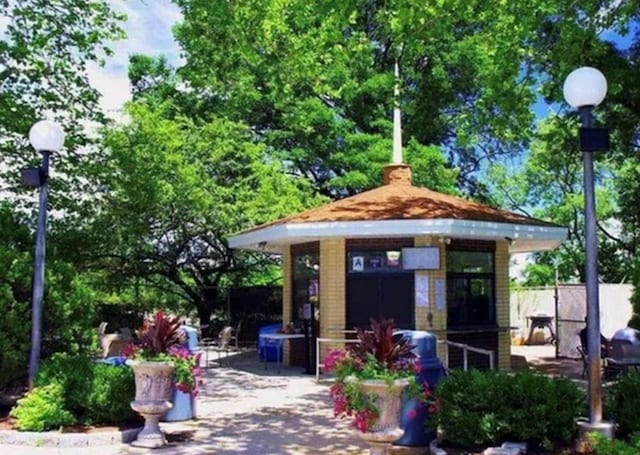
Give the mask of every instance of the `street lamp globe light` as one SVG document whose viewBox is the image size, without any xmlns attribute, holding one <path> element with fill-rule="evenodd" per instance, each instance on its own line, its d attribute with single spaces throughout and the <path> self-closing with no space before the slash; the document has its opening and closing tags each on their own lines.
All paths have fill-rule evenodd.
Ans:
<svg viewBox="0 0 640 455">
<path fill-rule="evenodd" d="M 584 207 L 586 263 L 585 261 L 587 330 L 588 378 L 589 422 L 579 422 L 580 441 L 585 441 L 587 433 L 598 432 L 610 438 L 613 434 L 612 425 L 602 420 L 601 356 L 598 275 L 597 230 L 594 189 L 593 152 L 608 149 L 608 130 L 600 128 L 592 128 L 593 119 L 592 110 L 603 101 L 607 91 L 607 80 L 600 71 L 592 67 L 581 67 L 570 73 L 564 82 L 563 93 L 568 104 L 579 110 L 582 124 L 580 130 L 580 147 L 583 153 L 585 209 Z"/>
<path fill-rule="evenodd" d="M 57 152 L 64 146 L 64 133 L 61 126 L 55 122 L 45 120 L 34 123 L 29 132 L 29 140 L 34 149 L 42 154 L 42 162 L 41 167 L 23 170 L 23 182 L 29 186 L 39 187 L 39 198 L 38 219 L 36 229 L 36 242 L 34 262 L 34 270 L 32 294 L 32 322 L 31 345 L 28 374 L 29 387 L 32 389 L 39 365 L 42 337 L 42 313 L 45 276 L 44 272 L 45 264 L 45 244 L 47 220 L 47 184 L 49 173 L 49 162 L 51 154 Z"/>
<path fill-rule="evenodd" d="M 581 67 L 571 72 L 565 80 L 563 87 L 563 95 L 568 104 L 575 108 L 579 108 L 589 106 L 598 106 L 604 99 L 607 92 L 607 82 L 605 77 L 598 69 L 591 67 Z"/>
<path fill-rule="evenodd" d="M 34 124 L 29 131 L 29 140 L 34 149 L 39 152 L 47 151 L 48 152 L 56 152 L 60 150 L 64 143 L 64 133 L 61 126 L 55 122 L 47 120 L 43 120 Z"/>
</svg>

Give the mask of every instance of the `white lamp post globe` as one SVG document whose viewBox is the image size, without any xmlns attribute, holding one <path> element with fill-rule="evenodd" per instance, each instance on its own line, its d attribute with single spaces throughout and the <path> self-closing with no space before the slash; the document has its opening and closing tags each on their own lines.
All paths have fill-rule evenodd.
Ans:
<svg viewBox="0 0 640 455">
<path fill-rule="evenodd" d="M 46 120 L 42 120 L 34 124 L 29 131 L 29 140 L 34 149 L 40 152 L 44 151 L 53 152 L 59 151 L 63 147 L 65 137 L 61 126 L 55 122 Z"/>
<path fill-rule="evenodd" d="M 563 95 L 568 104 L 575 108 L 590 106 L 596 106 L 602 102 L 607 92 L 607 82 L 605 77 L 598 69 L 591 67 L 581 67 L 571 72 L 565 80 L 563 88 Z"/>
</svg>

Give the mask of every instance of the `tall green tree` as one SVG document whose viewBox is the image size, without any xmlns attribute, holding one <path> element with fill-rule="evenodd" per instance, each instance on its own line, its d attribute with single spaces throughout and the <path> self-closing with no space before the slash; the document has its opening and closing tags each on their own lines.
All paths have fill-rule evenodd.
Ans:
<svg viewBox="0 0 640 455">
<path fill-rule="evenodd" d="M 568 229 L 567 239 L 556 250 L 536 255 L 535 262 L 525 269 L 525 284 L 539 286 L 552 284 L 555 279 L 555 267 L 560 281 L 585 281 L 584 210 L 582 155 L 575 147 L 577 126 L 576 121 L 554 115 L 541 123 L 527 159 L 520 168 L 509 170 L 505 165 L 495 165 L 488 172 L 488 187 L 497 199 L 497 204 L 543 219 L 551 220 Z M 596 203 L 600 236 L 599 242 L 602 253 L 600 260 L 601 279 L 607 282 L 619 282 L 624 279 L 625 272 L 623 262 L 625 251 L 620 249 L 616 241 L 619 223 L 615 222 L 616 210 L 616 193 L 610 178 L 613 171 L 611 164 L 604 154 L 597 154 L 594 174 L 597 182 Z"/>
<path fill-rule="evenodd" d="M 51 180 L 51 205 L 59 209 L 73 210 L 78 201 L 77 194 L 87 188 L 86 176 L 91 175 L 91 159 L 82 147 L 90 142 L 85 131 L 88 125 L 105 123 L 105 118 L 98 105 L 99 93 L 90 85 L 87 74 L 88 62 L 100 63 L 112 53 L 107 43 L 124 36 L 120 24 L 124 17 L 112 11 L 106 0 L 13 0 L 0 2 L 0 15 L 9 21 L 0 35 L 0 175 L 3 190 L 15 194 L 23 191 L 19 183 L 20 169 L 37 163 L 41 160 L 25 140 L 32 124 L 44 117 L 53 117 L 62 124 L 66 134 L 66 149 L 52 158 L 54 171 L 61 177 Z"/>
<path fill-rule="evenodd" d="M 557 265 L 560 279 L 577 279 L 584 282 L 583 190 L 581 154 L 576 137 L 578 131 L 577 112 L 565 104 L 562 94 L 564 79 L 573 69 L 587 65 L 599 68 L 608 79 L 609 91 L 605 100 L 595 111 L 596 123 L 611 129 L 612 146 L 610 151 L 596 154 L 596 186 L 600 275 L 602 280 L 613 282 L 629 280 L 634 274 L 634 258 L 637 254 L 636 240 L 640 227 L 635 216 L 637 212 L 634 193 L 637 162 L 637 132 L 640 125 L 640 97 L 636 81 L 638 69 L 640 2 L 634 0 L 626 2 L 606 1 L 589 1 L 553 6 L 553 2 L 546 2 L 546 12 L 540 16 L 537 32 L 531 41 L 533 51 L 528 57 L 529 66 L 540 75 L 540 93 L 559 115 L 539 124 L 531 151 L 524 168 L 514 173 L 515 178 L 504 180 L 505 168 L 493 168 L 487 185 L 493 196 L 506 204 L 555 221 L 569 228 L 569 240 L 555 252 L 536 255 L 536 263 L 529 268 L 531 284 L 549 284 L 554 276 L 551 269 Z"/>
<path fill-rule="evenodd" d="M 293 179 L 285 174 L 280 164 L 268 158 L 265 147 L 253 141 L 252 132 L 242 124 L 221 118 L 198 122 L 184 116 L 173 116 L 175 109 L 169 100 L 163 105 L 151 107 L 142 100 L 127 105 L 131 123 L 105 131 L 105 142 L 110 154 L 101 216 L 96 219 L 96 232 L 105 232 L 102 242 L 103 248 L 96 264 L 115 270 L 122 276 L 143 278 L 145 284 L 188 303 L 191 308 L 195 308 L 202 323 L 207 325 L 212 312 L 221 305 L 225 282 L 234 273 L 248 273 L 248 265 L 255 266 L 258 260 L 254 255 L 237 255 L 230 250 L 226 241 L 228 235 L 253 225 L 286 215 L 318 202 L 304 179 Z"/>
<path fill-rule="evenodd" d="M 522 152 L 534 117 L 529 108 L 536 98 L 532 88 L 535 78 L 526 64 L 541 15 L 558 11 L 562 2 L 489 2 L 462 0 L 442 2 L 415 2 L 407 0 L 376 2 L 359 0 L 306 2 L 298 0 L 236 1 L 177 0 L 185 19 L 175 30 L 187 61 L 181 72 L 192 86 L 210 95 L 230 118 L 245 120 L 282 161 L 286 162 L 291 174 L 309 176 L 318 192 L 334 197 L 379 185 L 379 169 L 390 157 L 379 153 L 371 145 L 391 136 L 389 122 L 394 101 L 402 104 L 406 141 L 435 148 L 448 155 L 450 165 L 458 168 L 460 183 L 473 184 L 473 174 L 486 162 L 507 154 Z M 401 68 L 401 96 L 393 100 L 393 65 L 397 60 Z M 451 190 L 424 177 L 423 181 L 434 190 Z M 424 153 L 414 155 L 412 164 L 421 169 Z"/>
</svg>

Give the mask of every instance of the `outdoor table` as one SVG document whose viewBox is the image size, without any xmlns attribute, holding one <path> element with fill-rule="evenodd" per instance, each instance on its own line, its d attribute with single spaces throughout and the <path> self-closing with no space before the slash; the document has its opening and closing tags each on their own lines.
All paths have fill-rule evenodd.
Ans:
<svg viewBox="0 0 640 455">
<path fill-rule="evenodd" d="M 304 334 L 296 334 L 274 333 L 263 333 L 258 336 L 266 342 L 270 340 L 277 342 L 276 357 L 276 362 L 278 374 L 280 372 L 281 354 L 281 347 L 285 340 L 298 339 L 306 337 Z M 264 368 L 267 369 L 267 357 L 265 351 L 264 360 Z M 263 347 L 266 347 L 266 343 Z"/>
</svg>

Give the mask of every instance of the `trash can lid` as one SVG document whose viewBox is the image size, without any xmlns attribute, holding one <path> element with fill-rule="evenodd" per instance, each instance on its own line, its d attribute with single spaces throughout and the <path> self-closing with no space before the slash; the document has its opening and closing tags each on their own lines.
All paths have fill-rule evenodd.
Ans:
<svg viewBox="0 0 640 455">
<path fill-rule="evenodd" d="M 410 330 L 402 330 L 394 332 L 394 336 L 400 334 L 408 338 L 410 343 L 415 346 L 414 351 L 418 356 L 420 358 L 437 358 L 437 337 L 433 334 L 426 331 Z"/>
</svg>

